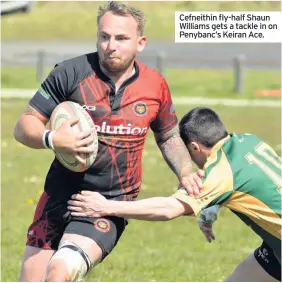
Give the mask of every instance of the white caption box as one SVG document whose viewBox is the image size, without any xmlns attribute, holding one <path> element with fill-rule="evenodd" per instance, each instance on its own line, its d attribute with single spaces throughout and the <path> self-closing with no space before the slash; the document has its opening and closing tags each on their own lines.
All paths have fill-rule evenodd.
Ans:
<svg viewBox="0 0 282 283">
<path fill-rule="evenodd" d="M 268 42 L 275 43 L 282 42 L 282 12 L 189 12 L 175 12 L 175 43 L 185 43 L 190 42 L 199 43 L 223 42 L 230 43 L 243 43 Z"/>
</svg>

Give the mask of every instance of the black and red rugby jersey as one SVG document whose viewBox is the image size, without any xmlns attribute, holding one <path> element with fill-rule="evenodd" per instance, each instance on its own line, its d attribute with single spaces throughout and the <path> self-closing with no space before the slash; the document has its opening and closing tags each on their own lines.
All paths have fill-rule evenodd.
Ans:
<svg viewBox="0 0 282 283">
<path fill-rule="evenodd" d="M 169 130 L 177 124 L 177 119 L 168 87 L 166 81 L 159 73 L 137 61 L 134 63 L 135 69 L 135 74 L 124 82 L 116 93 L 115 84 L 100 70 L 98 53 L 89 53 L 57 64 L 30 101 L 30 105 L 46 117 L 50 118 L 52 112 L 59 103 L 67 100 L 77 102 L 87 110 L 95 123 L 99 138 L 99 148 L 97 157 L 92 167 L 82 173 L 75 173 L 62 166 L 55 157 L 47 175 L 44 189 L 48 194 L 64 199 L 69 198 L 72 194 L 82 190 L 90 190 L 99 192 L 106 197 L 121 200 L 132 200 L 138 195 L 142 177 L 142 170 L 141 166 L 142 152 L 147 133 L 150 127 L 154 132 L 164 132 Z"/>
</svg>

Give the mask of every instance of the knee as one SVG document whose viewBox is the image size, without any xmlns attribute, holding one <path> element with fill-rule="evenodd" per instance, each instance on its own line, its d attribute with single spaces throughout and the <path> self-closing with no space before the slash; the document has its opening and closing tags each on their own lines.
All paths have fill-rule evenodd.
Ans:
<svg viewBox="0 0 282 283">
<path fill-rule="evenodd" d="M 64 261 L 62 260 L 58 259 L 51 262 L 50 262 L 47 268 L 46 278 L 45 281 L 48 282 L 69 282 L 70 280 L 67 267 Z"/>
<path fill-rule="evenodd" d="M 49 263 L 47 268 L 46 279 L 44 279 L 48 282 L 52 282 L 57 281 L 55 282 L 81 281 L 87 273 L 91 266 L 91 262 L 87 254 L 85 254 L 81 248 L 72 242 L 64 241 L 60 245 L 58 250 L 51 259 Z"/>
</svg>

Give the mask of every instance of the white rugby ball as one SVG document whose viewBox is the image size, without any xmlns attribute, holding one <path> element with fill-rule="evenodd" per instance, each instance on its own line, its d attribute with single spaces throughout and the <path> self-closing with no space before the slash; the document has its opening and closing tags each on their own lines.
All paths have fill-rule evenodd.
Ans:
<svg viewBox="0 0 282 283">
<path fill-rule="evenodd" d="M 78 118 L 79 122 L 71 127 L 76 132 L 89 131 L 87 130 L 93 129 L 93 134 L 95 138 L 92 144 L 87 145 L 94 148 L 94 152 L 88 153 L 64 154 L 54 151 L 57 158 L 63 166 L 74 172 L 83 172 L 87 170 L 95 161 L 98 150 L 98 138 L 95 126 L 93 121 L 88 112 L 77 103 L 71 101 L 67 101 L 59 104 L 53 111 L 50 120 L 50 129 L 55 130 L 59 128 L 66 120 L 73 118 Z M 75 158 L 78 155 L 87 163 L 83 164 Z"/>
</svg>

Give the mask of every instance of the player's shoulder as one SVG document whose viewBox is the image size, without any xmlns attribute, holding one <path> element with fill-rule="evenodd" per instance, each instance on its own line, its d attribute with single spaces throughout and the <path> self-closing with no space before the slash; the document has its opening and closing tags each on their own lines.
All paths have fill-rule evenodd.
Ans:
<svg viewBox="0 0 282 283">
<path fill-rule="evenodd" d="M 248 152 L 253 150 L 256 146 L 262 142 L 263 142 L 263 140 L 254 134 L 246 133 L 234 133 L 234 132 L 229 134 L 230 138 L 222 145 L 222 150 L 226 156 L 229 161 L 233 164 L 237 164 L 231 161 L 237 160 L 241 160 L 244 155 Z"/>
<path fill-rule="evenodd" d="M 253 143 L 257 143 L 262 142 L 262 139 L 256 135 L 255 134 L 247 133 L 232 133 L 231 136 L 231 141 L 238 143 L 246 142 L 246 143 L 250 142 Z"/>
<path fill-rule="evenodd" d="M 227 155 L 230 154 L 230 148 L 232 148 L 232 141 L 231 143 L 232 138 L 232 134 L 230 134 L 225 137 L 217 142 L 213 147 L 208 158 L 207 157 L 207 161 L 204 166 L 204 169 L 208 171 L 210 171 L 211 168 L 218 167 L 219 164 L 224 164 L 224 166 L 228 164 L 229 163 L 228 160 Z M 227 151 L 226 149 L 227 146 Z"/>
<path fill-rule="evenodd" d="M 145 80 L 145 79 L 151 82 L 154 82 L 154 84 L 166 84 L 166 80 L 163 75 L 156 70 L 148 66 L 137 60 L 136 60 L 139 70 L 139 74 L 140 78 Z"/>
<path fill-rule="evenodd" d="M 59 72 L 66 72 L 67 74 L 74 73 L 79 76 L 79 75 L 83 77 L 94 72 L 94 67 L 96 64 L 96 60 L 98 63 L 97 55 L 94 51 L 93 53 L 84 54 L 76 57 L 65 60 L 56 64 L 54 70 L 54 71 Z"/>
</svg>

